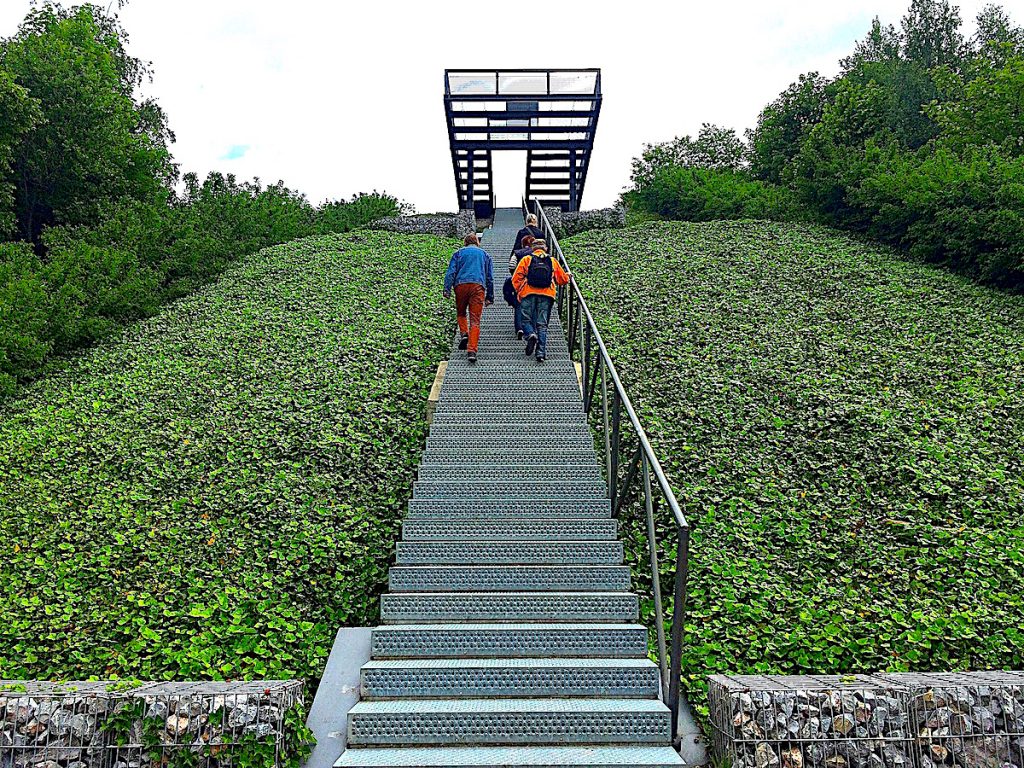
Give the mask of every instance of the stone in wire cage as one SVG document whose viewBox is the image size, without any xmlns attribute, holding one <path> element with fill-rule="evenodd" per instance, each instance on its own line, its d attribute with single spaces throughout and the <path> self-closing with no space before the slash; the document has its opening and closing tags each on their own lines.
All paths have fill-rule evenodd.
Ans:
<svg viewBox="0 0 1024 768">
<path fill-rule="evenodd" d="M 0 681 L 0 768 L 146 768 L 150 766 L 186 766 L 190 768 L 227 768 L 236 764 L 246 751 L 257 751 L 277 764 L 285 731 L 285 713 L 302 700 L 303 687 L 300 681 L 129 683 L 117 681 L 84 682 Z"/>
<path fill-rule="evenodd" d="M 880 677 L 867 675 L 833 676 L 803 676 L 715 675 L 710 678 L 709 701 L 712 726 L 712 747 L 715 760 L 730 761 L 734 768 L 902 768 L 911 766 L 913 752 L 907 712 L 909 697 L 905 688 Z"/>
</svg>

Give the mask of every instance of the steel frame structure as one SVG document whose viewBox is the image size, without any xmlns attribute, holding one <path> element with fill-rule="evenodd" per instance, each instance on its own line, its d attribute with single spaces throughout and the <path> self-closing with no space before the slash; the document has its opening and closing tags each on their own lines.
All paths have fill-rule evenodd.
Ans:
<svg viewBox="0 0 1024 768">
<path fill-rule="evenodd" d="M 472 209 L 478 217 L 489 218 L 494 212 L 493 152 L 504 150 L 527 150 L 525 194 L 528 199 L 537 199 L 547 206 L 569 211 L 579 210 L 587 176 L 601 104 L 601 73 L 599 68 L 582 69 L 513 69 L 495 70 L 445 69 L 444 104 L 459 210 Z"/>
</svg>

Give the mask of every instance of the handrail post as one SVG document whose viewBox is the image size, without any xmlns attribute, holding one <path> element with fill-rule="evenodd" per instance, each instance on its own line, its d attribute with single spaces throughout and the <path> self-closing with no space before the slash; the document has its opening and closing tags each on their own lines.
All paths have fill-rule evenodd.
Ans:
<svg viewBox="0 0 1024 768">
<path fill-rule="evenodd" d="M 654 517 L 649 466 L 646 455 L 641 455 L 647 532 L 650 561 L 652 572 L 652 588 L 654 601 L 659 663 L 662 684 L 661 693 L 663 702 L 668 695 L 670 687 L 666 644 L 664 626 L 664 617 L 660 583 L 654 521 Z"/>
<path fill-rule="evenodd" d="M 607 380 L 603 358 L 599 358 L 601 369 L 601 374 L 603 437 L 605 455 L 606 475 L 609 499 L 613 496 L 614 480 L 612 473 L 609 426 L 609 410 L 607 384 Z"/>
<path fill-rule="evenodd" d="M 673 599 L 673 613 L 671 633 L 671 664 L 668 706 L 671 712 L 673 745 L 680 746 L 679 730 L 679 711 L 681 687 L 683 630 L 685 619 L 687 588 L 689 564 L 690 530 L 688 526 L 678 527 L 677 535 L 676 572 Z"/>
<path fill-rule="evenodd" d="M 616 507 L 616 499 L 618 488 L 618 478 L 620 443 L 621 409 L 621 402 L 617 388 L 613 392 L 612 421 L 612 444 L 611 463 L 610 482 L 611 490 L 609 500 L 614 511 Z"/>
</svg>

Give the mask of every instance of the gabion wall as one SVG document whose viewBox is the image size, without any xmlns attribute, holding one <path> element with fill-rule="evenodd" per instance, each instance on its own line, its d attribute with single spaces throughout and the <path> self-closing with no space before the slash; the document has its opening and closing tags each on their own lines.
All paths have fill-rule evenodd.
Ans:
<svg viewBox="0 0 1024 768">
<path fill-rule="evenodd" d="M 566 238 L 584 231 L 596 229 L 609 229 L 626 227 L 625 208 L 618 206 L 610 208 L 571 212 L 564 212 L 557 207 L 545 208 L 545 213 L 558 238 Z"/>
<path fill-rule="evenodd" d="M 719 763 L 730 762 L 734 768 L 939 768 L 947 766 L 966 768 L 1024 768 L 1024 672 L 976 672 L 972 673 L 896 673 L 842 676 L 712 676 L 709 691 L 713 757 Z"/>
<path fill-rule="evenodd" d="M 151 683 L 127 687 L 119 682 L 76 682 L 0 681 L 0 768 L 147 768 L 151 766 L 226 768 L 239 762 L 277 765 L 286 726 L 285 712 L 303 700 L 301 681 L 271 681 L 240 683 Z"/>
<path fill-rule="evenodd" d="M 909 717 L 915 740 L 917 765 L 923 768 L 951 765 L 983 768 L 1024 768 L 1024 672 L 995 672 L 949 673 L 911 673 L 889 674 L 883 676 L 907 688 L 910 695 Z"/>
<path fill-rule="evenodd" d="M 879 677 L 863 675 L 847 676 L 733 676 L 717 675 L 710 678 L 709 700 L 712 724 L 712 750 L 717 761 L 730 760 L 734 768 L 910 768 L 912 753 L 907 713 L 910 698 L 905 690 Z"/>
<path fill-rule="evenodd" d="M 476 221 L 474 212 L 470 210 L 464 210 L 456 214 L 436 214 L 382 218 L 368 224 L 367 228 L 410 234 L 428 234 L 443 237 L 462 238 L 467 234 L 476 231 Z"/>
</svg>

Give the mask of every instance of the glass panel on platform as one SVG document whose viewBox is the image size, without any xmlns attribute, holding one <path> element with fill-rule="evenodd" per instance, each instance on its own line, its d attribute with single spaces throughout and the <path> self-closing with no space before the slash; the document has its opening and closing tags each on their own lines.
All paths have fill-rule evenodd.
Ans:
<svg viewBox="0 0 1024 768">
<path fill-rule="evenodd" d="M 596 92 L 597 72 L 551 72 L 550 77 L 550 94 L 592 94 Z"/>
<path fill-rule="evenodd" d="M 497 81 L 496 72 L 464 72 L 449 74 L 449 86 L 452 94 L 480 95 L 497 94 Z"/>
<path fill-rule="evenodd" d="M 507 95 L 520 94 L 547 94 L 547 73 L 521 73 L 509 74 L 499 73 L 499 93 Z"/>
</svg>

